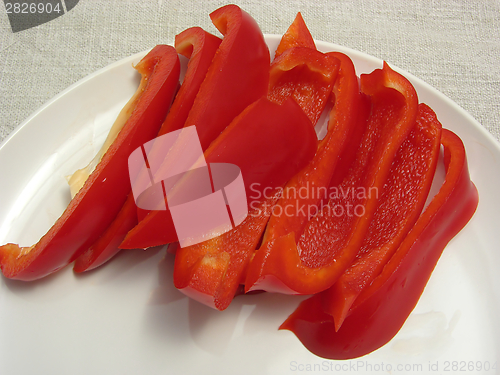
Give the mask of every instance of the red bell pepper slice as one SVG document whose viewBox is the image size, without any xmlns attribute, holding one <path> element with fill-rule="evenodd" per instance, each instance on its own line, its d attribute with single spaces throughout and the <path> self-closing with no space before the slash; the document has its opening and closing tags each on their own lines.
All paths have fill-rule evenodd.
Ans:
<svg viewBox="0 0 500 375">
<path fill-rule="evenodd" d="M 120 251 L 119 246 L 128 231 L 137 224 L 137 209 L 133 196 L 130 192 L 127 199 L 116 217 L 108 227 L 94 243 L 87 249 L 75 260 L 73 268 L 74 272 L 79 273 L 94 269 L 102 265 L 107 262 L 112 258 Z"/>
<path fill-rule="evenodd" d="M 178 53 L 190 59 L 188 63 L 183 82 L 179 90 L 164 122 L 161 127 L 158 136 L 180 129 L 184 126 L 189 112 L 214 56 L 222 40 L 198 27 L 194 27 L 184 31 L 175 37 L 175 47 Z M 73 270 L 78 273 L 93 269 L 107 262 L 120 251 L 119 246 L 129 231 L 138 224 L 138 212 L 133 195 L 130 193 L 124 205 L 113 222 L 95 243 L 76 259 Z"/>
<path fill-rule="evenodd" d="M 361 245 L 378 202 L 378 194 L 386 180 L 395 154 L 415 123 L 418 103 L 417 95 L 411 83 L 384 63 L 383 69 L 376 70 L 370 74 L 361 76 L 361 91 L 371 97 L 372 106 L 366 130 L 355 163 L 333 198 L 306 225 L 302 235 L 297 242 L 293 232 L 275 239 L 271 246 L 260 249 L 256 254 L 248 271 L 246 290 L 263 289 L 269 291 L 277 291 L 288 294 L 315 294 L 330 287 L 353 261 Z M 338 207 L 345 211 L 351 210 L 341 215 L 337 214 Z M 363 210 L 354 212 L 354 208 L 359 207 Z"/>
<path fill-rule="evenodd" d="M 332 54 L 324 54 L 314 49 L 303 47 L 293 47 L 285 51 L 271 63 L 268 98 L 280 104 L 287 98 L 291 97 L 298 102 L 313 124 L 317 122 L 326 105 L 338 73 L 339 62 Z"/>
<path fill-rule="evenodd" d="M 298 102 L 311 120 L 315 125 L 326 105 L 329 94 L 338 72 L 338 63 L 333 56 L 327 56 L 316 50 L 316 46 L 300 12 L 299 12 L 293 22 L 282 37 L 275 53 L 274 59 L 271 65 L 268 98 L 281 104 L 286 98 L 291 96 Z M 284 52 L 287 56 L 282 56 Z"/>
<path fill-rule="evenodd" d="M 234 164 L 240 167 L 249 200 L 249 214 L 243 222 L 232 230 L 210 240 L 183 248 L 178 248 L 176 252 L 174 272 L 174 285 L 184 293 L 193 298 L 212 307 L 223 310 L 230 304 L 243 278 L 246 267 L 260 239 L 270 214 L 272 206 L 286 181 L 305 166 L 314 155 L 317 146 L 317 138 L 311 123 L 298 105 L 291 98 L 279 105 L 263 98 L 250 106 L 239 116 L 233 122 L 210 147 L 204 155 L 208 163 L 221 162 Z"/>
<path fill-rule="evenodd" d="M 335 52 L 330 54 L 340 60 L 340 69 L 333 90 L 334 108 L 331 112 L 326 136 L 319 143 L 315 156 L 307 166 L 290 180 L 284 188 L 282 197 L 278 201 L 265 231 L 261 252 L 271 252 L 275 239 L 293 232 L 296 238 L 300 237 L 307 222 L 316 212 L 320 204 L 327 196 L 327 191 L 339 158 L 348 140 L 359 123 L 366 121 L 362 108 L 363 104 L 358 81 L 352 61 L 347 55 Z M 252 285 L 253 269 L 246 284 L 248 290 Z M 250 267 L 258 266 L 258 261 L 253 261 Z M 258 284 L 260 288 L 266 288 L 262 282 Z"/>
<path fill-rule="evenodd" d="M 269 52 L 261 31 L 252 17 L 235 5 L 227 5 L 211 13 L 210 17 L 217 28 L 225 35 L 216 53 L 186 121 L 186 126 L 195 125 L 204 151 L 209 145 L 236 116 L 251 103 L 266 95 L 269 81 L 269 67 L 270 61 Z M 152 211 L 135 227 L 129 232 L 120 246 L 125 249 L 144 248 L 175 242 L 177 238 L 169 210 Z"/>
<path fill-rule="evenodd" d="M 163 135 L 176 130 L 180 129 L 185 126 L 190 111 L 193 106 L 195 99 L 206 76 L 215 54 L 221 43 L 221 39 L 205 31 L 199 27 L 193 27 L 183 31 L 175 37 L 175 48 L 178 53 L 189 59 L 185 76 L 167 117 L 158 135 Z"/>
<path fill-rule="evenodd" d="M 9 278 L 24 280 L 34 280 L 54 272 L 70 263 L 97 240 L 101 234 L 111 223 L 123 205 L 131 189 L 128 173 L 128 156 L 133 150 L 154 137 L 165 117 L 178 85 L 180 66 L 178 57 L 174 48 L 170 46 L 156 46 L 135 68 L 142 74 L 144 85 L 139 88 L 144 89 L 137 102 L 134 110 L 118 135 L 82 188 L 72 200 L 63 214 L 35 246 L 22 248 L 14 244 L 8 244 L 0 247 L 0 266 L 4 275 Z"/>
<path fill-rule="evenodd" d="M 250 217 L 236 229 L 222 238 L 176 251 L 176 265 L 177 275 L 182 274 L 184 279 L 178 276 L 176 286 L 192 297 L 221 310 L 226 308 L 234 296 L 240 282 L 244 281 L 245 268 L 261 237 L 262 232 L 268 220 L 277 197 L 266 194 L 269 198 L 257 204 L 250 203 L 254 210 Z M 270 77 L 270 91 L 267 97 L 279 105 L 292 97 L 311 120 L 316 121 L 323 110 L 338 72 L 339 62 L 336 58 L 305 47 L 295 47 L 288 50 L 272 63 Z M 268 165 L 275 165 L 282 174 L 284 172 L 278 161 L 280 151 L 274 146 L 269 145 L 265 158 Z M 262 183 L 262 172 L 256 169 L 259 173 L 258 182 L 254 186 L 270 188 L 269 183 Z M 258 181 L 251 176 L 243 174 L 245 181 Z M 263 197 L 264 192 L 254 188 L 253 193 Z M 190 269 L 195 262 L 195 270 L 188 272 L 186 268 Z M 255 157 L 251 167 L 255 169 Z M 301 142 L 299 137 L 294 142 Z M 357 86 L 357 78 L 353 75 Z M 260 131 L 264 135 L 266 131 Z"/>
<path fill-rule="evenodd" d="M 315 50 L 316 48 L 314 41 L 310 32 L 306 25 L 300 12 L 298 12 L 293 22 L 287 30 L 283 36 L 275 52 L 275 59 L 279 57 L 283 52 L 291 48 L 296 47 L 307 47 Z"/>
<path fill-rule="evenodd" d="M 210 17 L 213 23 L 224 36 L 200 89 L 186 122 L 187 125 L 196 125 L 202 147 L 205 151 L 212 141 L 228 126 L 230 122 L 250 104 L 266 94 L 269 80 L 269 68 L 270 60 L 269 51 L 259 26 L 251 16 L 237 6 L 231 4 L 220 8 L 211 13 Z"/>
<path fill-rule="evenodd" d="M 477 191 L 469 176 L 464 146 L 459 137 L 449 130 L 443 129 L 441 142 L 444 147 L 444 163 L 446 171 L 445 181 L 398 249 L 385 266 L 380 275 L 359 295 L 340 329 L 336 331 L 332 316 L 322 310 L 322 295 L 316 295 L 302 303 L 294 313 L 279 328 L 291 330 L 310 351 L 319 356 L 332 359 L 350 359 L 365 355 L 383 346 L 393 338 L 402 326 L 417 303 L 438 260 L 447 244 L 467 223 L 473 215 L 478 203 Z"/>
<path fill-rule="evenodd" d="M 293 97 L 312 121 L 317 121 L 326 104 L 327 99 L 331 91 L 338 72 L 339 61 L 332 55 L 326 55 L 318 51 L 303 47 L 296 47 L 286 51 L 281 57 L 273 62 L 270 71 L 270 91 L 267 95 L 269 99 L 279 104 L 283 103 L 288 97 Z M 147 218 L 131 231 L 120 246 L 124 248 L 149 247 L 161 244 L 156 240 L 160 236 L 164 240 L 160 241 L 168 244 L 177 240 L 175 231 L 171 217 L 168 211 L 159 211 L 149 214 Z M 134 237 L 140 229 L 140 243 Z"/>
<path fill-rule="evenodd" d="M 353 264 L 347 269 L 333 286 L 322 293 L 325 311 L 332 315 L 338 330 L 348 313 L 351 306 L 358 295 L 378 274 L 399 246 L 420 215 L 428 195 L 433 179 L 439 154 L 441 135 L 441 125 L 431 108 L 424 104 L 420 104 L 418 115 L 415 127 L 401 146 L 395 158 L 388 178 L 382 191 L 377 209 L 370 224 L 367 234 Z"/>
<path fill-rule="evenodd" d="M 268 98 L 277 103 L 282 103 L 291 96 L 298 103 L 314 125 L 324 109 L 331 92 L 339 70 L 339 60 L 332 54 L 327 55 L 317 51 L 310 33 L 305 24 L 299 12 L 294 21 L 282 38 L 278 48 L 276 57 L 270 68 L 270 80 Z M 310 169 L 319 168 L 314 161 L 318 156 L 316 155 L 314 160 L 301 172 L 294 177 L 291 181 L 300 181 L 304 178 L 304 174 L 309 174 Z M 328 147 L 327 140 L 320 142 L 319 149 L 323 150 Z M 357 78 L 354 76 L 357 88 Z M 326 160 L 324 164 L 329 164 Z"/>
</svg>

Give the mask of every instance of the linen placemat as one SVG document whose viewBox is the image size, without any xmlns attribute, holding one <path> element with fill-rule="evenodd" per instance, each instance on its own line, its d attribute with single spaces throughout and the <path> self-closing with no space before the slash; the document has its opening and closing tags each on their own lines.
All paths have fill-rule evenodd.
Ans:
<svg viewBox="0 0 500 375">
<path fill-rule="evenodd" d="M 417 76 L 446 95 L 467 111 L 500 141 L 500 134 L 500 1 L 424 1 L 364 0 L 360 1 L 302 0 L 272 0 L 265 2 L 247 0 L 236 2 L 257 20 L 264 33 L 282 34 L 300 10 L 314 38 L 338 44 L 373 55 Z M 2 99 L 0 110 L 0 141 L 39 107 L 58 93 L 85 76 L 113 62 L 161 43 L 172 43 L 176 34 L 191 26 L 200 26 L 216 34 L 208 13 L 227 3 L 222 1 L 112 0 L 73 0 L 73 9 L 49 22 L 21 31 L 13 32 L 4 6 L 0 3 L 0 91 Z"/>
</svg>

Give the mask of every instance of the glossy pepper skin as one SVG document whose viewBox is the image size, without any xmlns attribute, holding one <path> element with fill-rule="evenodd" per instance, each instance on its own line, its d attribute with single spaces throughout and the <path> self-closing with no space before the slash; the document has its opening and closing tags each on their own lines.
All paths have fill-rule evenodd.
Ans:
<svg viewBox="0 0 500 375">
<path fill-rule="evenodd" d="M 365 355 L 383 346 L 396 335 L 417 303 L 438 260 L 447 244 L 467 223 L 473 215 L 478 203 L 477 191 L 469 176 L 464 146 L 459 137 L 449 130 L 443 129 L 441 141 L 444 148 L 445 181 L 399 247 L 380 273 L 366 289 L 358 296 L 342 326 L 336 331 L 332 316 L 323 311 L 322 296 L 316 295 L 302 303 L 294 313 L 279 328 L 293 331 L 304 345 L 316 355 L 331 359 L 350 359 Z"/>
<path fill-rule="evenodd" d="M 310 32 L 306 25 L 302 16 L 300 12 L 298 12 L 293 22 L 287 30 L 283 36 L 275 52 L 275 59 L 279 57 L 282 53 L 291 48 L 296 47 L 307 47 L 315 50 L 316 48 L 314 41 Z"/>
<path fill-rule="evenodd" d="M 339 61 L 331 54 L 325 54 L 313 49 L 305 47 L 293 47 L 285 51 L 273 61 L 270 68 L 269 91 L 267 95 L 269 99 L 278 103 L 283 102 L 286 98 L 291 97 L 297 102 L 308 116 L 314 126 L 317 122 L 326 105 L 328 100 L 338 73 Z"/>
<path fill-rule="evenodd" d="M 433 111 L 427 105 L 420 103 L 416 124 L 413 129 L 401 146 L 393 162 L 389 176 L 380 194 L 380 199 L 366 236 L 355 260 L 332 287 L 322 293 L 324 310 L 333 316 L 338 331 L 359 293 L 376 277 L 399 246 L 420 215 L 431 187 L 438 159 L 441 136 L 441 125 Z"/>
<path fill-rule="evenodd" d="M 205 151 L 212 141 L 228 126 L 231 121 L 249 105 L 266 94 L 269 78 L 269 68 L 270 60 L 269 51 L 259 26 L 250 15 L 235 5 L 227 5 L 216 10 L 210 14 L 210 18 L 216 27 L 224 36 L 200 89 L 195 101 L 186 121 L 186 125 L 196 125 L 202 147 Z"/>
<path fill-rule="evenodd" d="M 249 202 L 249 213 L 246 219 L 232 230 L 210 240 L 191 246 L 177 249 L 175 258 L 174 277 L 174 285 L 187 295 L 203 303 L 220 310 L 227 308 L 234 296 L 243 277 L 248 263 L 259 241 L 270 214 L 276 196 L 286 181 L 305 166 L 313 156 L 316 149 L 317 139 L 313 127 L 301 108 L 292 100 L 288 98 L 281 106 L 263 97 L 243 111 L 210 147 L 205 153 L 206 163 L 231 163 L 237 165 L 241 170 Z"/>
<path fill-rule="evenodd" d="M 128 193 L 127 199 L 116 217 L 95 242 L 80 255 L 76 259 L 73 266 L 73 272 L 80 273 L 94 269 L 106 263 L 120 251 L 119 246 L 128 231 L 137 224 L 137 208 L 132 194 Z"/>
<path fill-rule="evenodd" d="M 155 47 L 135 68 L 148 80 L 148 82 L 128 120 L 83 187 L 71 201 L 63 214 L 35 246 L 28 248 L 21 248 L 17 245 L 9 244 L 0 247 L 0 266 L 4 275 L 9 278 L 24 280 L 38 279 L 56 271 L 70 263 L 97 240 L 102 233 L 111 223 L 123 205 L 131 188 L 128 173 L 128 155 L 137 147 L 155 137 L 165 117 L 178 85 L 180 66 L 177 54 L 173 47 L 160 45 Z"/>
<path fill-rule="evenodd" d="M 299 238 L 311 216 L 315 214 L 322 201 L 327 198 L 327 189 L 336 168 L 337 162 L 354 130 L 360 121 L 365 121 L 362 108 L 362 94 L 360 93 L 358 79 L 355 73 L 354 66 L 350 58 L 342 53 L 331 53 L 331 55 L 340 61 L 339 73 L 333 89 L 334 109 L 330 113 L 327 135 L 319 143 L 315 156 L 308 165 L 288 182 L 283 191 L 283 195 L 278 202 L 275 210 L 268 223 L 263 240 L 263 244 L 259 252 L 266 253 L 274 251 L 272 246 L 277 238 L 293 233 L 295 238 Z M 253 282 L 252 277 L 254 270 L 252 270 L 246 282 L 247 290 L 251 287 Z M 273 287 L 261 281 L 258 287 L 265 289 Z M 260 263 L 256 261 L 249 267 L 255 267 Z"/>
<path fill-rule="evenodd" d="M 314 41 L 304 21 L 300 12 L 299 12 L 293 22 L 282 37 L 275 53 L 274 59 L 270 68 L 270 74 L 268 98 L 278 103 L 283 102 L 286 98 L 291 97 L 298 102 L 310 119 L 313 125 L 315 125 L 326 106 L 338 73 L 340 63 L 334 54 L 325 54 L 317 51 Z"/>
<path fill-rule="evenodd" d="M 253 18 L 235 5 L 227 5 L 211 13 L 210 17 L 215 25 L 224 36 L 220 45 L 210 66 L 186 121 L 187 126 L 196 125 L 203 151 L 207 149 L 211 142 L 228 126 L 230 122 L 250 104 L 267 94 L 269 79 L 269 68 L 270 60 L 269 51 L 261 31 Z M 122 248 L 145 248 L 175 242 L 177 238 L 169 211 L 150 211 L 141 222 L 129 232 L 120 246 Z"/>
<path fill-rule="evenodd" d="M 353 261 L 361 245 L 378 202 L 376 191 L 382 188 L 387 178 L 395 154 L 415 123 L 418 104 L 417 94 L 408 80 L 384 64 L 383 69 L 376 70 L 370 74 L 361 76 L 361 91 L 370 97 L 372 105 L 366 128 L 355 161 L 348 174 L 326 206 L 322 206 L 318 214 L 308 221 L 300 238 L 295 239 L 295 233 L 291 232 L 275 239 L 271 251 L 257 252 L 248 271 L 246 290 L 256 290 L 261 289 L 289 294 L 314 294 L 331 287 Z M 353 212 L 354 207 L 362 207 L 362 212 Z M 344 215 L 337 214 L 339 207 L 345 211 Z M 360 187 L 363 194 L 356 194 Z"/>
<path fill-rule="evenodd" d="M 249 172 L 258 171 L 254 179 L 250 173 L 243 173 L 245 181 L 253 182 L 249 197 L 255 196 L 260 198 L 250 202 L 250 214 L 245 221 L 232 231 L 207 242 L 176 251 L 176 264 L 173 283 L 187 295 L 221 311 L 228 306 L 244 279 L 247 265 L 261 238 L 262 233 L 279 194 L 274 193 L 276 186 L 262 180 L 262 170 L 254 165 L 259 160 L 266 160 L 267 165 L 274 165 L 278 168 L 270 174 L 281 176 L 286 172 L 282 166 L 279 148 L 273 138 L 265 135 L 274 128 L 279 129 L 287 126 L 282 122 L 278 121 L 272 111 L 268 114 L 275 120 L 257 133 L 261 134 L 260 142 L 271 142 L 266 148 L 266 154 L 256 153 L 252 159 L 251 149 L 248 155 L 248 160 L 252 160 L 252 165 L 246 168 Z M 277 104 L 287 103 L 291 98 L 296 102 L 311 121 L 316 122 L 324 108 L 338 73 L 339 61 L 334 57 L 306 47 L 300 47 L 300 41 L 295 43 L 296 47 L 287 50 L 279 57 L 274 60 L 270 70 L 268 99 Z M 300 149 L 301 137 L 296 135 L 292 144 L 289 140 L 289 146 Z M 287 179 L 281 179 L 281 185 L 299 170 L 297 168 L 293 174 L 288 173 Z M 299 106 L 289 108 L 296 111 Z M 265 111 L 258 115 L 263 116 Z"/>
<path fill-rule="evenodd" d="M 160 130 L 158 136 L 180 129 L 186 125 L 186 121 L 195 101 L 197 95 L 211 65 L 213 59 L 222 41 L 219 37 L 213 35 L 205 31 L 199 27 L 193 27 L 183 31 L 175 37 L 175 48 L 178 53 L 189 59 L 187 65 L 187 69 L 183 81 L 165 121 Z"/>
<path fill-rule="evenodd" d="M 214 56 L 222 40 L 198 27 L 192 27 L 175 36 L 175 47 L 177 52 L 189 59 L 186 72 L 181 86 L 168 113 L 168 114 L 159 131 L 158 136 L 180 129 L 184 126 L 189 112 Z M 136 206 L 133 195 L 130 193 L 124 205 L 112 223 L 94 244 L 76 259 L 73 270 L 78 273 L 93 269 L 105 263 L 120 251 L 119 247 L 128 232 L 138 224 L 138 214 L 143 213 Z"/>
</svg>

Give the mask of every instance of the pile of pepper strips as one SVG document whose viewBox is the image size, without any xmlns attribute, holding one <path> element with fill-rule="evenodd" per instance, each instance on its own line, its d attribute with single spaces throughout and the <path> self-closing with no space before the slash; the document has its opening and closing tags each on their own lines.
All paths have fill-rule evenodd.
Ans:
<svg viewBox="0 0 500 375">
<path fill-rule="evenodd" d="M 319 53 L 300 13 L 283 36 L 272 61 L 261 31 L 252 17 L 235 5 L 226 5 L 209 15 L 223 36 L 223 40 L 195 26 L 176 36 L 175 47 L 158 45 L 135 67 L 143 78 L 124 127 L 61 217 L 38 243 L 26 249 L 12 243 L 0 247 L 0 266 L 5 277 L 22 280 L 37 280 L 73 262 L 75 273 L 93 269 L 111 259 L 120 249 L 144 248 L 171 243 L 170 251 L 175 251 L 174 285 L 185 294 L 219 310 L 226 309 L 236 294 L 258 290 L 311 296 L 280 327 L 293 331 L 310 351 L 325 358 L 344 359 L 362 356 L 385 344 L 396 334 L 417 302 L 444 247 L 466 224 L 476 209 L 478 194 L 469 177 L 464 146 L 453 132 L 442 128 L 431 108 L 419 102 L 412 84 L 384 63 L 383 68 L 357 78 L 351 59 L 340 52 Z M 169 211 L 137 209 L 131 190 L 126 162 L 131 152 L 154 137 L 195 124 L 207 163 L 234 163 L 241 169 L 248 198 L 249 215 L 239 226 L 218 237 L 183 249 L 175 245 L 177 238 Z M 447 174 L 439 191 L 425 207 L 441 148 Z M 330 107 L 326 136 L 319 141 L 313 127 Z M 178 88 L 180 68 L 178 53 L 189 58 L 186 75 Z"/>
</svg>

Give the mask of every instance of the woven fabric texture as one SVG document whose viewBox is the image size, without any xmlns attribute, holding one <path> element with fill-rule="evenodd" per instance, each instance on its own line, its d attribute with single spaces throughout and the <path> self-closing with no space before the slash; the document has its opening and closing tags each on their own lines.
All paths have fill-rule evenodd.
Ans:
<svg viewBox="0 0 500 375">
<path fill-rule="evenodd" d="M 363 0 L 359 1 L 332 0 L 272 0 L 265 2 L 247 0 L 236 2 L 257 20 L 264 33 L 282 34 L 300 10 L 315 39 L 339 44 L 378 57 L 422 79 L 443 93 L 467 111 L 500 141 L 500 0 L 470 1 Z M 4 6 L 0 4 L 0 93 L 2 100 L 0 111 L 0 142 L 40 106 L 73 83 L 102 67 L 134 53 L 146 50 L 159 43 L 172 43 L 176 34 L 191 26 L 200 26 L 213 33 L 217 33 L 207 14 L 226 3 L 221 1 L 161 0 L 81 0 L 71 11 L 47 23 L 16 33 L 12 32 Z"/>
</svg>

